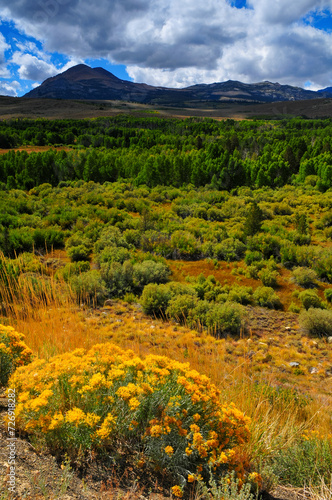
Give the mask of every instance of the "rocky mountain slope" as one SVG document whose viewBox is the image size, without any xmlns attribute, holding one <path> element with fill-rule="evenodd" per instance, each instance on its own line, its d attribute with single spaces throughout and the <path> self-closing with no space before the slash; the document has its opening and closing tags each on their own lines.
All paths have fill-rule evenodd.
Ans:
<svg viewBox="0 0 332 500">
<path fill-rule="evenodd" d="M 142 83 L 136 83 L 120 79 L 103 68 L 91 68 L 82 63 L 60 74 L 46 80 L 38 87 L 28 93 L 23 97 L 30 98 L 38 98 L 110 100 L 122 100 L 149 104 L 190 106 L 205 102 L 248 102 L 252 103 L 302 100 L 332 96 L 327 92 L 317 92 L 305 90 L 301 88 L 266 81 L 254 84 L 248 84 L 230 80 L 226 82 L 209 84 L 200 84 L 181 89 L 174 89 L 162 87 L 156 87 Z"/>
</svg>

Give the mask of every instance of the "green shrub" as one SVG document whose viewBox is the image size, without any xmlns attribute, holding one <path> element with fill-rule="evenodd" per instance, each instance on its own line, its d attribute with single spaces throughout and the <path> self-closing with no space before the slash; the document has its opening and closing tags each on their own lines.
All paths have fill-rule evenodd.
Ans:
<svg viewBox="0 0 332 500">
<path fill-rule="evenodd" d="M 254 262 L 261 261 L 263 258 L 263 256 L 261 252 L 256 250 L 257 251 L 253 251 L 247 250 L 245 256 L 245 264 L 248 266 L 254 263 Z"/>
<path fill-rule="evenodd" d="M 83 303 L 102 304 L 107 296 L 107 291 L 105 283 L 101 277 L 99 272 L 95 270 L 91 270 L 77 275 L 72 276 L 69 280 L 70 287 L 76 296 L 76 298 L 79 303 Z"/>
<path fill-rule="evenodd" d="M 258 280 L 259 278 L 259 273 L 262 267 L 260 264 L 261 263 L 256 262 L 258 263 L 247 266 L 245 274 L 246 278 Z"/>
<path fill-rule="evenodd" d="M 262 252 L 264 259 L 269 259 L 270 257 L 274 257 L 278 259 L 280 256 L 281 241 L 279 237 L 264 233 L 260 233 L 247 238 L 247 246 L 248 250 Z"/>
<path fill-rule="evenodd" d="M 83 245 L 72 246 L 67 248 L 67 253 L 72 262 L 84 261 L 88 261 L 89 260 L 90 252 L 89 248 L 82 244 Z"/>
<path fill-rule="evenodd" d="M 168 291 L 169 289 L 172 298 L 176 296 L 185 294 L 186 295 L 190 295 L 197 296 L 197 292 L 194 286 L 172 281 L 167 284 Z"/>
<path fill-rule="evenodd" d="M 319 296 L 318 295 L 316 290 L 305 290 L 299 293 L 298 297 L 302 304 L 304 308 L 308 310 L 310 308 L 324 308 L 324 306 Z"/>
<path fill-rule="evenodd" d="M 174 297 L 170 300 L 166 312 L 167 315 L 181 322 L 185 322 L 188 317 L 190 313 L 195 307 L 197 303 L 198 299 L 194 295 L 190 294 L 182 294 Z"/>
<path fill-rule="evenodd" d="M 198 485 L 198 491 L 200 500 L 254 500 L 254 496 L 251 492 L 251 484 L 247 483 L 240 486 L 239 479 L 235 477 L 235 473 L 233 472 L 220 479 L 219 484 L 215 479 L 212 473 L 210 473 L 210 479 L 208 485 L 201 480 Z M 258 474 L 253 476 L 258 478 Z"/>
<path fill-rule="evenodd" d="M 324 295 L 326 299 L 328 302 L 332 302 L 332 288 L 329 288 L 324 291 Z"/>
<path fill-rule="evenodd" d="M 228 261 L 228 262 L 232 261 L 241 260 L 244 254 L 246 247 L 244 243 L 239 240 L 235 238 L 227 238 L 220 243 L 214 246 L 213 250 L 214 254 L 214 257 L 220 260 Z"/>
<path fill-rule="evenodd" d="M 303 311 L 300 313 L 299 320 L 301 326 L 307 335 L 317 336 L 321 337 L 328 336 L 332 336 L 332 310 L 325 310 L 311 307 L 307 311 Z"/>
<path fill-rule="evenodd" d="M 294 269 L 293 269 L 292 273 L 293 275 L 293 279 L 296 284 L 304 288 L 311 288 L 315 286 L 316 286 L 317 281 L 317 275 L 315 271 L 306 267 L 298 267 Z"/>
<path fill-rule="evenodd" d="M 329 482 L 331 478 L 332 462 L 332 444 L 330 440 L 304 436 L 287 449 L 283 449 L 274 459 L 272 465 L 274 473 L 279 477 L 279 483 L 284 484 L 291 485 L 295 487 L 303 488 L 305 486 L 320 484 L 322 479 Z"/>
<path fill-rule="evenodd" d="M 317 273 L 320 279 L 325 279 L 330 283 L 332 283 L 332 251 L 330 248 L 329 250 L 325 250 L 320 254 L 318 260 L 317 258 L 314 264 L 314 269 Z"/>
<path fill-rule="evenodd" d="M 171 237 L 171 241 L 172 257 L 175 259 L 193 259 L 197 258 L 200 254 L 200 244 L 196 239 L 190 232 L 186 231 L 182 231 L 178 230 L 173 233 Z"/>
<path fill-rule="evenodd" d="M 165 315 L 168 306 L 172 296 L 170 288 L 167 285 L 149 284 L 144 287 L 144 289 L 140 301 L 142 305 L 143 309 L 146 314 L 158 316 Z"/>
<path fill-rule="evenodd" d="M 97 264 L 101 265 L 103 263 L 107 263 L 118 262 L 122 264 L 125 261 L 131 259 L 131 254 L 129 250 L 123 247 L 109 246 L 111 247 L 106 247 L 96 256 L 96 260 Z"/>
<path fill-rule="evenodd" d="M 244 305 L 251 304 L 253 301 L 253 291 L 252 287 L 234 285 L 230 290 L 228 296 L 228 300 L 232 302 L 236 302 L 241 304 Z"/>
<path fill-rule="evenodd" d="M 42 264 L 41 260 L 32 253 L 23 252 L 12 262 L 17 265 L 20 273 L 46 273 L 46 267 Z"/>
<path fill-rule="evenodd" d="M 9 228 L 8 235 L 6 245 L 7 249 L 6 254 L 7 254 L 13 257 L 23 252 L 32 252 L 34 245 L 33 236 L 33 232 L 31 231 L 31 227 L 19 227 L 17 228 Z M 5 248 L 2 249 L 5 250 Z"/>
<path fill-rule="evenodd" d="M 277 281 L 278 273 L 277 271 L 273 270 L 269 267 L 267 267 L 263 269 L 258 273 L 258 276 L 262 282 L 264 286 L 273 288 L 277 286 L 278 285 Z"/>
<path fill-rule="evenodd" d="M 206 278 L 201 274 L 197 279 L 193 286 L 197 294 L 200 299 L 205 299 L 211 301 L 216 300 L 219 294 L 223 292 L 223 288 L 220 283 L 212 274 Z"/>
<path fill-rule="evenodd" d="M 79 261 L 77 262 L 67 263 L 64 267 L 60 269 L 56 272 L 55 277 L 58 279 L 62 279 L 67 282 L 72 276 L 82 274 L 80 273 L 86 272 L 90 270 L 90 263 L 86 261 Z"/>
<path fill-rule="evenodd" d="M 287 243 L 283 244 L 280 249 L 280 259 L 282 264 L 287 268 L 292 268 L 297 262 L 297 247 L 289 242 L 288 240 Z"/>
<path fill-rule="evenodd" d="M 207 315 L 211 308 L 211 303 L 206 300 L 198 300 L 196 303 L 194 308 L 189 312 L 188 320 L 189 326 L 190 324 L 192 328 L 196 328 L 200 330 L 201 328 L 207 325 Z"/>
<path fill-rule="evenodd" d="M 167 282 L 171 272 L 168 266 L 159 262 L 155 262 L 151 260 L 146 260 L 142 262 L 134 264 L 133 269 L 133 273 L 134 285 L 141 291 L 144 287 L 144 286 L 150 283 L 155 283 L 159 284 Z"/>
<path fill-rule="evenodd" d="M 139 248 L 140 244 L 141 236 L 141 231 L 140 231 L 137 229 L 128 229 L 124 231 L 123 236 L 128 244 L 128 245 L 133 246 L 136 248 Z"/>
<path fill-rule="evenodd" d="M 104 228 L 101 233 L 100 236 L 94 245 L 94 253 L 97 254 L 101 253 L 102 250 L 111 246 L 129 248 L 129 244 L 123 236 L 119 228 L 114 226 L 109 225 Z"/>
<path fill-rule="evenodd" d="M 295 247 L 296 257 L 296 264 L 302 267 L 308 267 L 312 268 L 317 261 L 317 260 L 320 261 L 320 255 L 319 255 L 321 251 L 319 248 L 312 246 L 297 246 Z M 316 272 L 318 271 L 315 268 Z"/>
<path fill-rule="evenodd" d="M 122 265 L 118 262 L 107 262 L 101 264 L 100 272 L 101 276 L 104 281 L 110 296 L 115 297 L 121 297 L 127 293 L 132 293 L 134 285 L 133 280 L 133 267 L 130 261 L 125 261 Z"/>
<path fill-rule="evenodd" d="M 332 240 L 332 227 L 329 227 L 325 229 L 323 234 L 324 234 L 325 239 L 328 240 Z"/>
<path fill-rule="evenodd" d="M 207 311 L 206 318 L 206 325 L 211 333 L 217 337 L 220 337 L 228 335 L 236 335 L 240 334 L 243 323 L 243 308 L 238 304 L 230 302 L 226 302 L 223 304 L 219 304 L 211 305 L 211 308 Z"/>
<path fill-rule="evenodd" d="M 293 302 L 291 302 L 291 304 L 289 306 L 288 311 L 291 312 L 295 313 L 299 313 L 301 309 L 298 305 Z"/>
<path fill-rule="evenodd" d="M 263 286 L 264 287 L 259 287 L 254 291 L 253 298 L 255 303 L 259 306 L 266 307 L 272 309 L 281 309 L 282 305 L 280 300 L 278 296 L 272 288 Z"/>
<path fill-rule="evenodd" d="M 291 231 L 289 235 L 289 236 L 291 240 L 296 246 L 309 245 L 310 245 L 311 239 L 311 238 L 310 234 L 302 234 L 297 231 Z"/>
<path fill-rule="evenodd" d="M 64 244 L 64 240 L 65 234 L 62 230 L 50 227 L 51 228 L 38 228 L 33 232 L 33 236 L 34 244 L 35 248 L 45 249 L 58 248 L 63 248 Z"/>
</svg>

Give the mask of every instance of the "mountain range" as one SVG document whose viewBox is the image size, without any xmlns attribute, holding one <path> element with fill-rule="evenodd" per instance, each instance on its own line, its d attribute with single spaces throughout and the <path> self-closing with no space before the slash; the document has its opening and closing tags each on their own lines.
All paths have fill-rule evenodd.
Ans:
<svg viewBox="0 0 332 500">
<path fill-rule="evenodd" d="M 33 98 L 73 99 L 86 100 L 119 100 L 161 105 L 176 106 L 197 105 L 204 102 L 230 102 L 255 103 L 302 100 L 332 97 L 332 87 L 317 91 L 311 91 L 300 88 L 267 81 L 251 84 L 230 80 L 225 82 L 208 84 L 199 84 L 180 89 L 157 87 L 142 83 L 136 83 L 120 79 L 108 71 L 100 67 L 92 68 L 83 64 L 79 64 L 58 75 L 47 79 L 39 86 L 27 93 L 24 98 Z"/>
</svg>

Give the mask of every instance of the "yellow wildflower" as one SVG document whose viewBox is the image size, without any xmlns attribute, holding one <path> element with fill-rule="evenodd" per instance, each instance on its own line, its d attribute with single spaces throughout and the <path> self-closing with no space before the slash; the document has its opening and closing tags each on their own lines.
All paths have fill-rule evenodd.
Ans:
<svg viewBox="0 0 332 500">
<path fill-rule="evenodd" d="M 48 428 L 48 430 L 53 430 L 57 427 L 61 425 L 61 424 L 64 420 L 64 417 L 62 413 L 55 413 L 50 424 Z"/>
<path fill-rule="evenodd" d="M 91 427 L 93 427 L 100 421 L 101 417 L 92 413 L 87 413 L 85 420 L 85 423 Z"/>
<path fill-rule="evenodd" d="M 110 412 L 104 420 L 100 428 L 100 429 L 97 430 L 96 434 L 99 438 L 104 440 L 108 438 L 115 426 L 116 420 L 116 419 Z"/>
<path fill-rule="evenodd" d="M 171 489 L 174 496 L 178 498 L 182 498 L 183 496 L 183 492 L 182 488 L 178 485 L 176 485 L 171 488 Z"/>
<path fill-rule="evenodd" d="M 71 410 L 69 410 L 66 414 L 66 422 L 70 423 L 74 423 L 76 427 L 81 423 L 85 421 L 86 416 L 84 412 L 79 408 L 76 407 Z"/>
<path fill-rule="evenodd" d="M 174 450 L 172 446 L 166 446 L 164 450 L 166 454 L 170 456 L 174 454 Z"/>
<path fill-rule="evenodd" d="M 150 429 L 150 435 L 154 437 L 158 437 L 162 434 L 163 430 L 161 426 L 159 425 L 153 425 Z"/>
<path fill-rule="evenodd" d="M 140 404 L 139 400 L 137 398 L 133 397 L 129 400 L 128 404 L 131 410 L 136 410 Z"/>
</svg>

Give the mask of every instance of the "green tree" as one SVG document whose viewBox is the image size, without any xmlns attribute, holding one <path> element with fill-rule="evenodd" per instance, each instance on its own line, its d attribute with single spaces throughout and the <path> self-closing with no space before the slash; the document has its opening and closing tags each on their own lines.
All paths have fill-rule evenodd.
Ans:
<svg viewBox="0 0 332 500">
<path fill-rule="evenodd" d="M 258 232 L 260 231 L 263 219 L 264 219 L 262 210 L 260 208 L 255 201 L 254 203 L 252 203 L 247 214 L 244 225 L 244 234 L 247 236 L 252 236 Z"/>
</svg>

